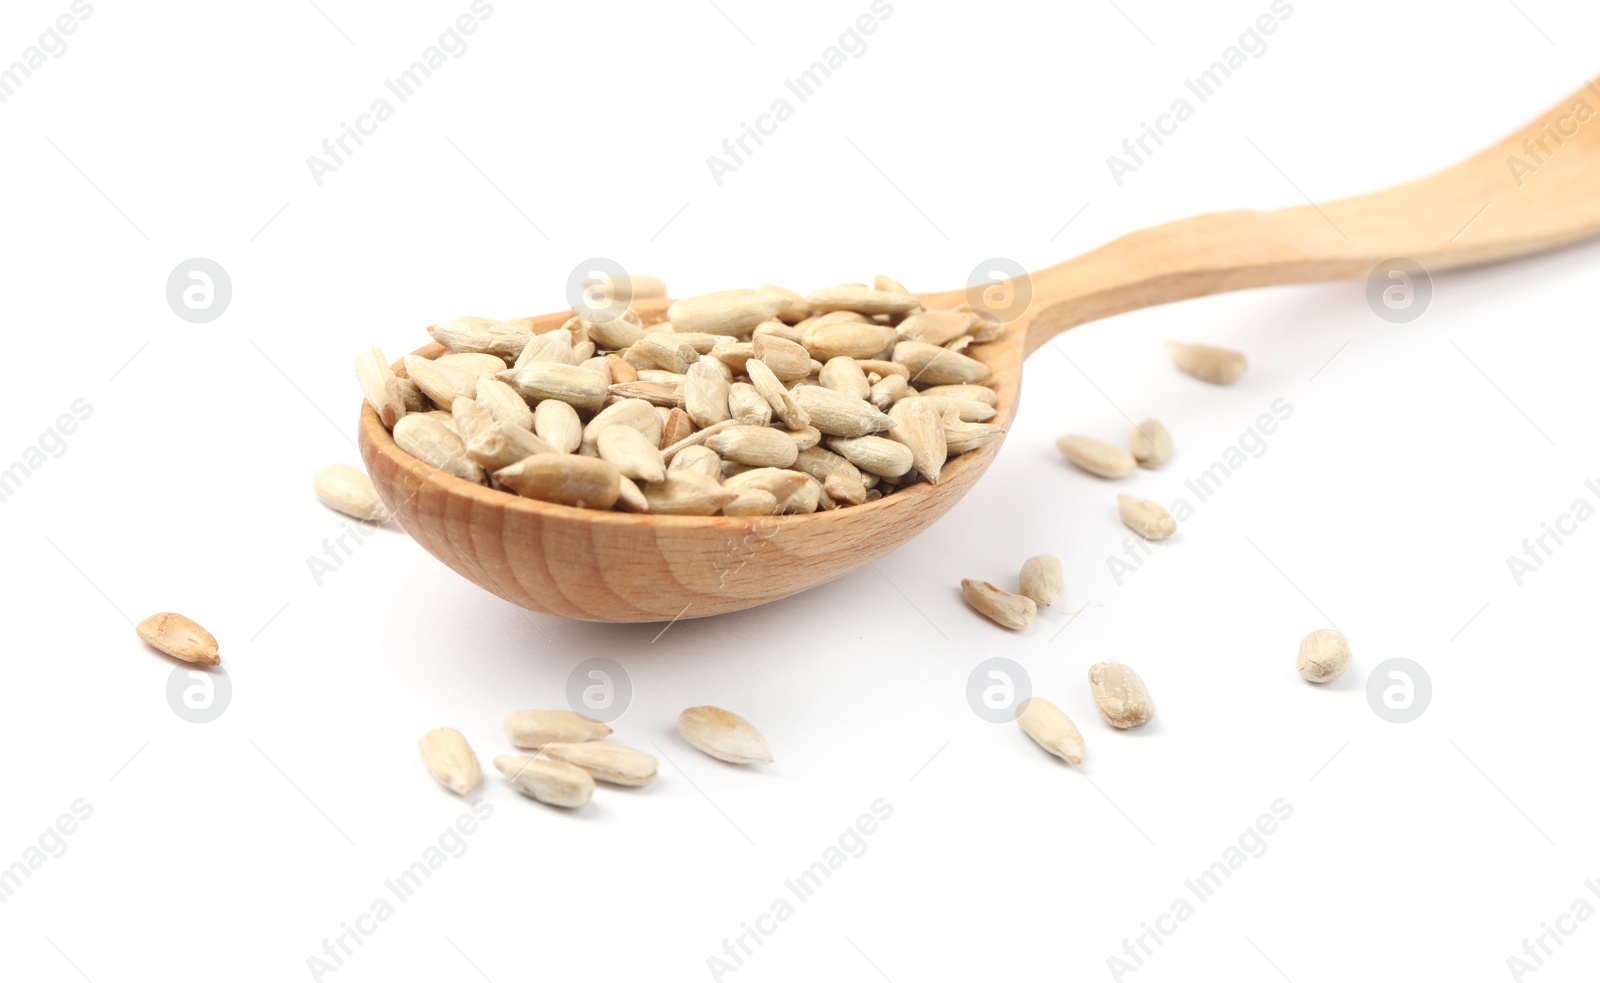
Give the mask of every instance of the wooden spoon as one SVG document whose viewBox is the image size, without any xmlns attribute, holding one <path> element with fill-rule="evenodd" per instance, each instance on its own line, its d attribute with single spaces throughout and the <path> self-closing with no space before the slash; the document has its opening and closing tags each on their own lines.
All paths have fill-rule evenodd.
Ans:
<svg viewBox="0 0 1600 983">
<path fill-rule="evenodd" d="M 1600 234 L 1600 120 L 1589 120 L 1600 103 L 1600 86 L 1590 85 L 1502 144 L 1434 176 L 1362 197 L 1268 212 L 1245 211 L 1201 216 L 1135 232 L 1071 261 L 1001 284 L 1002 289 L 1031 299 L 999 340 L 966 351 L 992 368 L 999 424 L 1009 424 L 1017 407 L 1022 361 L 1057 334 L 1086 322 L 1173 301 L 1252 287 L 1365 278 L 1390 259 L 1405 258 L 1432 272 L 1541 252 Z M 875 502 L 813 514 L 765 518 L 661 517 L 579 509 L 516 497 L 436 471 L 401 451 L 365 403 L 360 424 L 361 451 L 379 494 L 413 538 L 458 573 L 518 606 L 565 617 L 606 622 L 641 622 L 703 617 L 747 608 L 801 592 L 842 575 L 906 542 L 949 510 L 981 476 L 999 450 L 999 441 L 950 460 L 936 485 L 921 483 Z M 964 290 L 923 296 L 928 308 L 950 308 L 968 299 Z M 549 330 L 571 316 L 567 311 L 536 319 L 535 330 Z M 647 320 L 661 320 L 665 302 L 637 305 Z M 418 351 L 429 358 L 443 351 L 435 344 Z"/>
</svg>

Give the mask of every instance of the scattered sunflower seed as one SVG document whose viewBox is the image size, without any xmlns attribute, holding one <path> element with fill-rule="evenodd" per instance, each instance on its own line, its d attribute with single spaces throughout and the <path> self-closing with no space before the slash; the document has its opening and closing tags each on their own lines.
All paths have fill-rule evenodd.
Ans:
<svg viewBox="0 0 1600 983">
<path fill-rule="evenodd" d="M 770 763 L 774 760 L 764 737 L 743 717 L 713 706 L 702 706 L 685 709 L 679 716 L 678 729 L 685 741 L 698 750 L 717 759 L 736 764 Z"/>
<path fill-rule="evenodd" d="M 515 755 L 499 755 L 494 760 L 494 765 L 517 791 L 546 804 L 567 808 L 581 807 L 591 800 L 594 790 L 594 780 L 588 772 L 574 765 L 558 761 L 550 761 Z"/>
<path fill-rule="evenodd" d="M 1114 661 L 1104 661 L 1091 666 L 1088 674 L 1092 694 L 1097 707 L 1109 723 L 1120 729 L 1136 727 L 1148 722 L 1153 716 L 1154 709 L 1144 682 L 1133 669 Z"/>
<path fill-rule="evenodd" d="M 481 784 L 481 768 L 477 758 L 463 735 L 453 728 L 436 728 L 425 733 L 419 741 L 419 748 L 428 770 L 440 784 L 460 795 L 468 795 Z"/>
<path fill-rule="evenodd" d="M 1068 716 L 1050 701 L 1037 697 L 1032 697 L 1018 704 L 1016 718 L 1023 731 L 1048 752 L 1074 765 L 1082 764 L 1084 750 L 1084 741 L 1078 729 Z"/>
<path fill-rule="evenodd" d="M 164 612 L 151 615 L 137 624 L 136 631 L 140 638 L 159 651 L 185 662 L 217 666 L 220 662 L 218 643 L 213 635 L 194 621 L 180 614 Z"/>
<path fill-rule="evenodd" d="M 388 522 L 393 516 L 378 496 L 372 481 L 364 471 L 347 464 L 336 463 L 327 465 L 317 471 L 313 478 L 313 490 L 322 503 L 346 515 L 366 521 Z"/>
<path fill-rule="evenodd" d="M 1342 675 L 1348 669 L 1351 659 L 1351 651 L 1342 633 L 1332 629 L 1320 629 L 1310 633 L 1300 644 L 1297 660 L 1297 670 L 1302 677 L 1314 683 L 1328 682 Z"/>
</svg>

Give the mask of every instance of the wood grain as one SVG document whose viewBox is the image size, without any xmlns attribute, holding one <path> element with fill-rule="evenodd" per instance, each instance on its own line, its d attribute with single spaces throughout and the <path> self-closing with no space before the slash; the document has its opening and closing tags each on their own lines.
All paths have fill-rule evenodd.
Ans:
<svg viewBox="0 0 1600 983">
<path fill-rule="evenodd" d="M 1590 85 L 1497 146 L 1434 176 L 1366 196 L 1269 212 L 1246 211 L 1199 216 L 1131 234 L 1007 287 L 1032 296 L 1001 339 L 966 351 L 991 367 L 998 412 L 993 422 L 1009 425 L 1015 414 L 1024 359 L 1051 338 L 1079 324 L 1172 301 L 1260 286 L 1365 278 L 1386 259 L 1406 258 L 1433 272 L 1545 251 L 1600 234 L 1600 86 Z M 358 430 L 363 457 L 380 496 L 415 540 L 458 573 L 512 603 L 562 617 L 609 622 L 641 622 L 703 617 L 743 609 L 795 594 L 836 578 L 896 548 L 943 516 L 983 474 L 1001 448 L 1001 440 L 949 461 L 937 486 L 922 483 L 878 501 L 817 514 L 768 518 L 646 516 L 578 509 L 515 497 L 441 473 L 399 450 L 370 407 L 364 404 Z M 950 308 L 969 299 L 965 290 L 923 296 L 929 308 Z M 1535 141 L 1538 169 L 1517 175 L 1508 162 L 1513 155 L 1533 164 L 1523 141 Z M 637 304 L 647 323 L 662 319 L 670 300 Z M 564 312 L 530 319 L 536 330 L 551 330 L 571 315 Z M 1573 128 L 1570 112 L 1584 102 L 1591 118 Z M 431 358 L 443 350 L 432 344 L 416 352 Z"/>
</svg>

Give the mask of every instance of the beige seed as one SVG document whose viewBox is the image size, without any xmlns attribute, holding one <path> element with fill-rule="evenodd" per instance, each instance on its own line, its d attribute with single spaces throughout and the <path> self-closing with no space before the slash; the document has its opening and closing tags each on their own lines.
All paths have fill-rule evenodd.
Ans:
<svg viewBox="0 0 1600 983">
<path fill-rule="evenodd" d="M 606 274 L 598 278 L 590 278 L 582 281 L 581 286 L 585 291 L 592 291 L 597 297 L 613 299 L 625 304 L 635 301 L 667 297 L 667 289 L 664 281 L 656 277 L 638 274 L 623 273 L 615 276 Z"/>
<path fill-rule="evenodd" d="M 603 741 L 579 743 L 550 743 L 543 746 L 542 753 L 552 759 L 579 767 L 590 773 L 594 779 L 612 784 L 637 787 L 649 785 L 657 776 L 657 761 L 653 756 L 632 748 Z"/>
<path fill-rule="evenodd" d="M 958 455 L 985 445 L 1002 437 L 1005 432 L 1003 428 L 996 425 L 985 423 L 968 423 L 961 421 L 956 410 L 948 410 L 944 413 L 943 420 L 947 451 L 950 456 Z"/>
<path fill-rule="evenodd" d="M 1021 570 L 1019 581 L 1021 593 L 1035 601 L 1040 606 L 1051 606 L 1060 598 L 1064 590 L 1064 574 L 1062 564 L 1058 558 L 1048 554 L 1034 556 L 1026 560 Z"/>
<path fill-rule="evenodd" d="M 466 442 L 467 450 L 474 461 L 486 470 L 492 472 L 508 467 L 532 455 L 562 453 L 553 445 L 526 429 L 509 424 L 495 423 L 481 430 Z"/>
<path fill-rule="evenodd" d="M 776 377 L 768 366 L 756 359 L 752 359 L 745 365 L 750 381 L 760 395 L 767 401 L 773 412 L 789 429 L 801 429 L 810 425 L 809 415 L 798 404 L 792 395 Z"/>
<path fill-rule="evenodd" d="M 218 644 L 214 636 L 194 621 L 180 614 L 165 612 L 152 615 L 138 623 L 136 631 L 140 638 L 159 651 L 185 662 L 214 666 L 220 663 Z"/>
<path fill-rule="evenodd" d="M 583 427 L 577 412 L 571 405 L 555 399 L 541 401 L 534 409 L 532 430 L 540 437 L 560 451 L 570 453 L 579 449 L 583 433 Z"/>
<path fill-rule="evenodd" d="M 728 290 L 677 300 L 668 310 L 668 317 L 675 331 L 694 331 L 738 336 L 748 334 L 751 329 L 778 314 L 790 306 L 790 299 L 782 295 L 751 290 Z"/>
<path fill-rule="evenodd" d="M 824 362 L 836 357 L 872 358 L 889 349 L 900 338 L 895 330 L 884 326 L 856 321 L 841 321 L 826 323 L 819 320 L 802 331 L 802 343 L 812 356 Z"/>
<path fill-rule="evenodd" d="M 882 274 L 876 274 L 873 280 L 873 288 L 878 291 L 903 295 L 910 295 L 910 291 L 905 288 L 899 281 Z"/>
<path fill-rule="evenodd" d="M 470 457 L 462 440 L 455 432 L 438 419 L 428 414 L 412 414 L 402 418 L 396 425 L 393 436 L 397 445 L 408 454 L 431 466 L 466 480 L 478 483 L 484 483 L 484 470 Z"/>
<path fill-rule="evenodd" d="M 378 415 L 381 422 L 386 429 L 392 430 L 396 422 L 408 411 L 399 387 L 400 381 L 394 374 L 380 349 L 375 347 L 357 356 L 355 364 L 357 380 L 367 401 Z"/>
<path fill-rule="evenodd" d="M 521 396 L 507 384 L 495 378 L 479 378 L 476 400 L 496 421 L 529 430 L 534 430 L 534 411 Z"/>
<path fill-rule="evenodd" d="M 751 383 L 737 382 L 730 387 L 729 398 L 729 407 L 732 418 L 742 425 L 765 426 L 770 423 L 772 416 L 772 406 Z"/>
<path fill-rule="evenodd" d="M 614 465 L 623 476 L 648 482 L 664 480 L 665 474 L 665 465 L 657 442 L 650 440 L 638 430 L 626 425 L 607 426 L 597 437 L 597 450 L 600 458 Z"/>
<path fill-rule="evenodd" d="M 690 344 L 679 340 L 673 333 L 648 333 L 627 350 L 630 354 L 662 369 L 680 374 L 686 372 L 689 365 L 698 360 L 699 352 Z"/>
<path fill-rule="evenodd" d="M 993 389 L 987 386 L 971 384 L 954 384 L 948 385 L 931 386 L 921 390 L 921 395 L 930 398 L 945 398 L 977 401 L 992 407 L 997 406 L 997 395 Z"/>
<path fill-rule="evenodd" d="M 887 435 L 892 439 L 907 446 L 911 450 L 915 469 L 923 478 L 936 485 L 948 454 L 943 417 L 926 399 L 902 399 L 889 410 L 894 425 Z"/>
<path fill-rule="evenodd" d="M 790 431 L 780 429 L 776 431 L 789 438 L 794 444 L 797 450 L 802 451 L 815 447 L 820 443 L 822 434 L 815 426 L 809 426 L 800 430 Z"/>
<path fill-rule="evenodd" d="M 687 708 L 680 715 L 678 725 L 680 735 L 694 748 L 717 759 L 736 764 L 770 763 L 774 760 L 764 737 L 743 717 L 713 706 Z"/>
<path fill-rule="evenodd" d="M 886 410 L 901 399 L 915 394 L 904 377 L 892 374 L 881 378 L 871 384 L 868 396 L 869 401 L 880 410 Z"/>
<path fill-rule="evenodd" d="M 645 331 L 635 324 L 619 317 L 614 319 L 595 322 L 585 321 L 587 338 L 606 351 L 615 351 L 627 349 L 644 337 Z"/>
<path fill-rule="evenodd" d="M 1070 718 L 1053 703 L 1043 698 L 1033 697 L 1020 702 L 1016 711 L 1016 719 L 1023 730 L 1041 747 L 1050 753 L 1074 765 L 1082 764 L 1084 752 L 1084 741 L 1081 734 Z"/>
<path fill-rule="evenodd" d="M 567 763 L 513 755 L 499 755 L 494 760 L 494 765 L 519 792 L 546 804 L 567 808 L 581 807 L 591 800 L 594 790 L 594 780 L 587 771 Z"/>
<path fill-rule="evenodd" d="M 725 367 L 719 372 L 717 363 L 707 360 L 697 360 L 695 364 L 689 367 L 683 391 L 683 408 L 697 426 L 705 427 L 730 419 L 729 400 L 731 385 Z"/>
<path fill-rule="evenodd" d="M 728 420 L 696 431 L 662 449 L 663 458 L 670 464 L 675 454 L 688 447 L 702 444 L 713 435 L 738 424 L 732 420 Z"/>
<path fill-rule="evenodd" d="M 856 359 L 858 365 L 864 372 L 870 375 L 875 373 L 881 378 L 886 378 L 891 375 L 896 375 L 909 382 L 911 375 L 910 369 L 896 361 L 876 359 Z"/>
<path fill-rule="evenodd" d="M 707 440 L 704 444 L 724 460 L 757 467 L 775 467 L 784 468 L 794 463 L 797 452 L 796 444 L 780 431 L 765 427 L 734 426 L 721 431 Z"/>
<path fill-rule="evenodd" d="M 981 423 L 993 419 L 997 412 L 996 408 L 982 401 L 952 397 L 929 397 L 924 394 L 916 397 L 931 402 L 939 411 L 941 416 L 948 412 L 954 412 L 959 421 Z"/>
<path fill-rule="evenodd" d="M 702 444 L 685 448 L 674 456 L 667 470 L 682 470 L 701 473 L 710 478 L 720 481 L 722 461 L 718 454 Z"/>
<path fill-rule="evenodd" d="M 921 302 L 914 296 L 902 293 L 885 291 L 851 285 L 842 285 L 811 292 L 806 299 L 812 309 L 818 311 L 851 311 L 868 315 L 905 313 L 921 307 Z"/>
<path fill-rule="evenodd" d="M 778 312 L 777 317 L 791 323 L 803 319 L 811 313 L 809 306 L 805 301 L 804 296 L 796 291 L 773 284 L 763 284 L 759 289 L 759 293 L 784 299 L 790 305 Z"/>
<path fill-rule="evenodd" d="M 1248 362 L 1242 354 L 1229 350 L 1206 345 L 1167 341 L 1165 345 L 1168 353 L 1174 364 L 1183 371 L 1201 380 L 1220 385 L 1230 385 L 1238 381 L 1248 370 Z"/>
<path fill-rule="evenodd" d="M 684 390 L 681 384 L 646 381 L 642 380 L 630 383 L 612 384 L 608 390 L 609 396 L 618 399 L 641 399 L 655 406 L 670 408 L 682 407 L 684 403 Z"/>
<path fill-rule="evenodd" d="M 1091 666 L 1088 674 L 1092 694 L 1097 707 L 1109 723 L 1121 730 L 1146 724 L 1153 716 L 1153 706 L 1145 683 L 1133 669 L 1114 661 L 1105 661 Z"/>
<path fill-rule="evenodd" d="M 436 728 L 425 733 L 419 740 L 419 748 L 427 768 L 439 783 L 459 795 L 468 795 L 480 785 L 482 776 L 479 761 L 464 736 L 458 730 L 451 728 Z"/>
<path fill-rule="evenodd" d="M 977 384 L 991 375 L 988 365 L 968 356 L 937 346 L 915 341 L 902 341 L 894 346 L 893 361 L 903 365 L 910 371 L 910 382 L 923 385 Z"/>
<path fill-rule="evenodd" d="M 857 399 L 866 400 L 872 393 L 872 387 L 865 374 L 855 360 L 846 356 L 838 356 L 827 360 L 819 375 L 819 384 L 826 388 Z M 874 404 L 880 409 L 884 408 L 884 404 Z"/>
<path fill-rule="evenodd" d="M 664 428 L 664 422 L 654 406 L 644 399 L 629 398 L 613 403 L 594 416 L 583 429 L 580 450 L 587 455 L 597 454 L 597 443 L 600 433 L 611 425 L 626 425 L 638 430 L 648 439 L 659 446 Z"/>
<path fill-rule="evenodd" d="M 805 319 L 797 323 L 791 324 L 781 320 L 769 320 L 757 325 L 751 332 L 750 338 L 765 336 L 776 336 L 799 344 L 803 335 L 803 326 L 812 319 Z"/>
<path fill-rule="evenodd" d="M 752 490 L 760 490 L 772 495 L 778 504 L 779 511 L 803 511 L 812 479 L 802 472 L 776 468 L 755 468 L 732 475 L 723 481 L 724 490 L 741 495 Z"/>
<path fill-rule="evenodd" d="M 639 514 L 648 513 L 650 509 L 649 502 L 641 487 L 631 479 L 624 476 L 619 478 L 619 496 L 616 507 L 623 511 Z"/>
<path fill-rule="evenodd" d="M 1118 497 L 1118 512 L 1125 525 L 1147 540 L 1159 541 L 1169 538 L 1177 532 L 1177 521 L 1167 510 L 1155 502 L 1120 493 Z"/>
<path fill-rule="evenodd" d="M 387 378 L 392 381 L 399 392 L 405 412 L 426 412 L 432 409 L 431 401 L 412 380 L 395 376 L 391 371 Z M 480 376 L 479 383 L 483 381 Z"/>
<path fill-rule="evenodd" d="M 612 735 L 612 729 L 604 723 L 568 710 L 520 710 L 508 714 L 503 720 L 503 730 L 509 742 L 515 747 L 536 750 L 549 743 L 573 743 L 597 740 Z"/>
<path fill-rule="evenodd" d="M 941 346 L 965 336 L 979 321 L 975 314 L 949 311 L 922 311 L 909 316 L 895 328 L 903 339 Z"/>
<path fill-rule="evenodd" d="M 989 583 L 965 578 L 961 583 L 964 598 L 973 609 L 1003 627 L 1015 630 L 1024 630 L 1034 622 L 1037 609 L 1035 601 L 1029 597 L 1006 592 Z"/>
<path fill-rule="evenodd" d="M 1145 419 L 1136 426 L 1129 439 L 1129 451 L 1139 466 L 1149 469 L 1159 468 L 1170 459 L 1172 451 L 1172 438 L 1164 426 L 1156 419 Z"/>
<path fill-rule="evenodd" d="M 605 355 L 608 367 L 608 376 L 610 384 L 614 384 L 637 381 L 637 370 L 624 359 L 614 353 Z"/>
<path fill-rule="evenodd" d="M 450 407 L 456 398 L 474 396 L 476 391 L 476 376 L 468 376 L 461 372 L 418 355 L 406 355 L 403 361 L 408 376 L 433 403 L 441 407 Z"/>
<path fill-rule="evenodd" d="M 610 509 L 620 496 L 620 473 L 614 465 L 600 459 L 568 454 L 537 454 L 494 472 L 495 480 L 525 497 L 581 508 Z"/>
<path fill-rule="evenodd" d="M 809 351 L 801 345 L 773 335 L 763 335 L 753 339 L 751 351 L 753 358 L 761 360 L 780 381 L 805 380 L 811 373 L 811 356 Z"/>
<path fill-rule="evenodd" d="M 821 386 L 799 385 L 792 392 L 792 397 L 819 431 L 830 435 L 844 437 L 860 437 L 887 430 L 895 425 L 895 420 L 864 400 Z"/>
<path fill-rule="evenodd" d="M 1133 473 L 1138 465 L 1130 452 L 1091 437 L 1079 435 L 1066 435 L 1057 440 L 1056 445 L 1061 454 L 1071 463 L 1092 474 L 1108 478 L 1121 478 Z"/>
<path fill-rule="evenodd" d="M 1297 670 L 1302 677 L 1314 683 L 1328 682 L 1342 675 L 1348 668 L 1351 661 L 1351 652 L 1345 637 L 1334 629 L 1320 629 L 1309 633 L 1300 644 L 1297 660 Z"/>
<path fill-rule="evenodd" d="M 737 498 L 737 492 L 723 488 L 716 480 L 696 470 L 667 470 L 663 480 L 646 484 L 642 489 L 648 502 L 652 514 L 702 516 L 714 515 Z"/>
<path fill-rule="evenodd" d="M 486 353 L 510 362 L 518 357 L 532 337 L 532 332 L 526 327 L 479 317 L 460 317 L 444 324 L 430 326 L 427 330 L 432 338 L 452 353 Z"/>
<path fill-rule="evenodd" d="M 351 517 L 367 521 L 386 522 L 392 520 L 392 514 L 379 497 L 371 480 L 364 471 L 347 464 L 337 463 L 327 465 L 317 471 L 313 478 L 313 490 L 323 504 Z"/>
<path fill-rule="evenodd" d="M 494 417 L 475 399 L 463 397 L 458 399 L 451 405 L 451 412 L 453 428 L 457 434 L 465 440 L 469 439 L 481 430 L 496 423 Z"/>
<path fill-rule="evenodd" d="M 877 436 L 867 436 L 853 439 L 838 438 L 827 441 L 828 446 L 863 471 L 884 477 L 897 478 L 909 472 L 914 464 L 914 455 L 911 449 L 900 442 Z"/>
<path fill-rule="evenodd" d="M 724 506 L 722 511 L 725 516 L 734 517 L 776 515 L 782 513 L 782 506 L 778 499 L 769 492 L 758 489 L 749 489 L 739 493 L 734 501 Z"/>
<path fill-rule="evenodd" d="M 597 411 L 605 404 L 608 394 L 608 383 L 605 377 L 577 366 L 551 362 L 536 362 L 519 369 L 505 370 L 495 377 L 507 383 L 527 401 L 556 399 L 569 404 L 577 409 L 592 412 Z"/>
<path fill-rule="evenodd" d="M 577 318 L 568 320 L 569 330 L 550 331 L 532 338 L 514 362 L 512 368 L 521 369 L 540 363 L 551 363 L 573 366 L 580 360 L 576 356 L 571 329 L 581 329 L 584 322 Z"/>
</svg>

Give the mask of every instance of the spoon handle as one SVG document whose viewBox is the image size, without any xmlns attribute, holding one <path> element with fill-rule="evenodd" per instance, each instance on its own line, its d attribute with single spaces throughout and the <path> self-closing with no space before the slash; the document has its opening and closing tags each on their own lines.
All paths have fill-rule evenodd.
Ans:
<svg viewBox="0 0 1600 983">
<path fill-rule="evenodd" d="M 1368 195 L 1274 211 L 1243 211 L 1203 215 L 1134 232 L 1075 259 L 1031 275 L 1032 309 L 1024 350 L 1025 356 L 1068 328 L 1117 314 L 1194 297 L 1255 287 L 1364 278 L 1390 259 L 1407 259 L 1432 272 L 1538 253 L 1600 234 L 1600 84 L 1591 81 L 1532 124 L 1492 148 L 1432 176 Z"/>
</svg>

